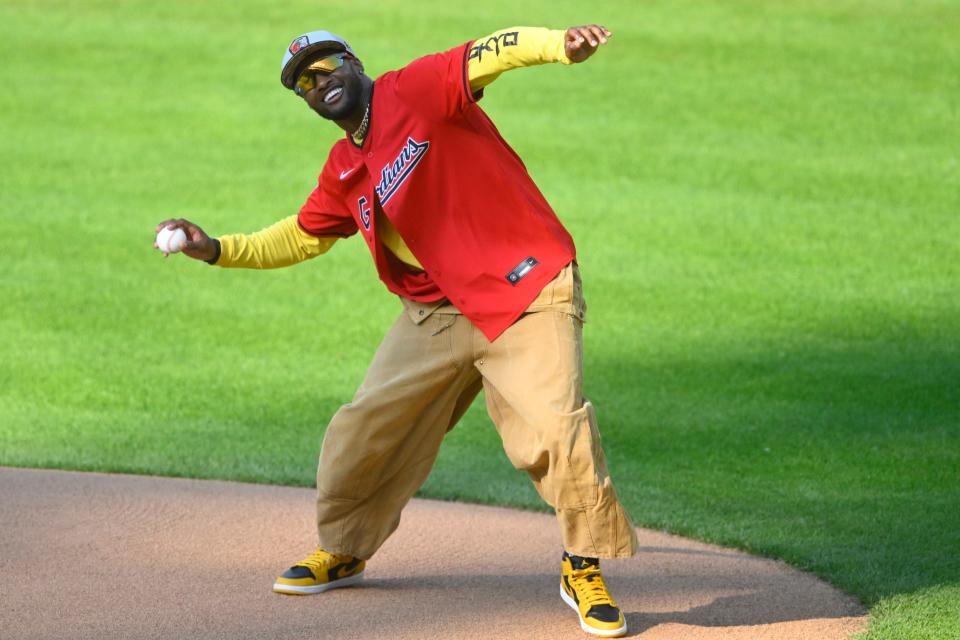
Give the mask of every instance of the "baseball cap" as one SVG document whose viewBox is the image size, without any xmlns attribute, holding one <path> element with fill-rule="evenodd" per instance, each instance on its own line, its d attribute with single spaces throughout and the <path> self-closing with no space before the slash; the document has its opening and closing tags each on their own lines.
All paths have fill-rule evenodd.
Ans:
<svg viewBox="0 0 960 640">
<path fill-rule="evenodd" d="M 282 63 L 281 74 L 281 82 L 287 88 L 293 90 L 296 80 L 296 72 L 301 63 L 315 53 L 325 50 L 343 51 L 355 56 L 352 49 L 344 39 L 331 32 L 320 30 L 303 34 L 293 40 L 285 52 Z"/>
</svg>

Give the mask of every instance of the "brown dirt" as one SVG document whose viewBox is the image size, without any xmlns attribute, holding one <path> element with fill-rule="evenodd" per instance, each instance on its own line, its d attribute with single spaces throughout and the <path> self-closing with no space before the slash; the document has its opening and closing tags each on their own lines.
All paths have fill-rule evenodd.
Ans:
<svg viewBox="0 0 960 640">
<path fill-rule="evenodd" d="M 416 500 L 409 505 L 399 530 L 368 565 L 365 584 L 308 597 L 280 596 L 269 590 L 275 575 L 313 549 L 312 490 L 208 481 L 0 468 L 0 636 L 6 640 L 166 638 L 216 639 L 311 638 L 522 638 L 526 640 L 590 637 L 580 631 L 576 616 L 559 598 L 558 574 L 561 546 L 555 520 L 547 515 L 472 505 Z M 777 562 L 652 531 L 638 530 L 643 552 L 633 559 L 603 563 L 609 586 L 625 612 L 632 638 L 689 640 L 840 639 L 865 628 L 865 611 L 855 600 L 815 578 Z"/>
</svg>

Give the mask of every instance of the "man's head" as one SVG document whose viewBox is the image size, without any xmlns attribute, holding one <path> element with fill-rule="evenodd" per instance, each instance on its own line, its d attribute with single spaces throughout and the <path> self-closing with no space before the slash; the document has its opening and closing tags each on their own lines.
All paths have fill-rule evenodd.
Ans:
<svg viewBox="0 0 960 640">
<path fill-rule="evenodd" d="M 363 97 L 364 75 L 363 65 L 355 56 L 352 49 L 344 39 L 328 31 L 315 31 L 300 36 L 292 42 L 285 53 L 282 64 L 281 81 L 285 87 L 294 91 L 304 99 L 313 110 L 323 117 L 332 120 L 342 120 L 352 117 L 360 108 Z"/>
</svg>

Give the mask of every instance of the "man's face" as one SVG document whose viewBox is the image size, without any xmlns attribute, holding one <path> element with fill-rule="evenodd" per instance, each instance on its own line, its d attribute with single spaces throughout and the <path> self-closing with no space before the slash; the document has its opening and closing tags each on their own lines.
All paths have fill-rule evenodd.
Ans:
<svg viewBox="0 0 960 640">
<path fill-rule="evenodd" d="M 313 76 L 315 86 L 303 94 L 303 98 L 311 108 L 322 117 L 331 120 L 341 120 L 347 118 L 357 110 L 361 102 L 363 89 L 361 80 L 363 72 L 362 64 L 349 53 L 336 53 L 343 56 L 343 65 L 328 74 L 320 72 L 315 74 L 311 71 L 305 71 Z M 314 57 L 315 60 L 336 52 L 328 52 Z"/>
</svg>

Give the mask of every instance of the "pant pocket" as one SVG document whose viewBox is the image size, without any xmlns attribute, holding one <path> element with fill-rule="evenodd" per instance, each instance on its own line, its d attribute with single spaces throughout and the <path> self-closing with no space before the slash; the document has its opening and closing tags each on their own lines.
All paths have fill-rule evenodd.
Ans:
<svg viewBox="0 0 960 640">
<path fill-rule="evenodd" d="M 564 417 L 556 435 L 556 440 L 550 444 L 550 467 L 541 481 L 545 498 L 552 498 L 553 506 L 558 509 L 578 509 L 592 507 L 598 502 L 604 466 L 593 406 L 587 401 L 580 409 Z"/>
</svg>

